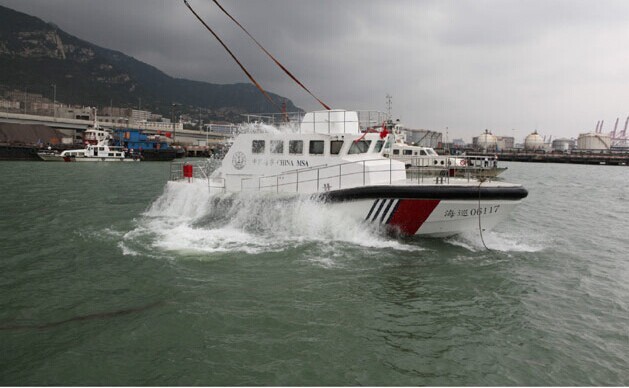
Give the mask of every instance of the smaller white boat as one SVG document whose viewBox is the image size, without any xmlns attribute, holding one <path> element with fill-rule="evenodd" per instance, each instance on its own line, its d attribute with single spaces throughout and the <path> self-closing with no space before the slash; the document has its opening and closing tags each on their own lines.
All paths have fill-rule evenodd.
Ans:
<svg viewBox="0 0 629 388">
<path fill-rule="evenodd" d="M 104 144 L 93 145 L 89 144 L 84 149 L 66 150 L 61 153 L 62 159 L 67 162 L 125 162 L 140 161 L 139 155 L 137 156 L 127 156 L 122 147 L 111 146 Z"/>
<path fill-rule="evenodd" d="M 404 142 L 405 137 L 398 123 L 391 130 L 395 137 L 395 141 L 391 143 L 390 147 L 385 148 L 383 155 L 389 158 L 403 162 L 411 175 L 421 173 L 423 175 L 439 175 L 447 172 L 450 176 L 467 177 L 481 177 L 494 178 L 507 169 L 506 167 L 498 167 L 497 160 L 497 156 L 492 157 L 480 156 L 454 155 L 439 155 L 432 147 L 415 146 L 407 144 Z M 445 167 L 449 171 L 444 171 Z"/>
<path fill-rule="evenodd" d="M 95 112 L 94 124 L 84 132 L 83 136 L 84 140 L 85 148 L 81 149 L 65 150 L 60 154 L 63 160 L 67 162 L 124 162 L 141 161 L 140 154 L 135 155 L 132 153 L 128 155 L 125 151 L 123 147 L 109 145 L 113 138 L 111 131 L 100 127 L 98 123 L 97 117 Z"/>
</svg>

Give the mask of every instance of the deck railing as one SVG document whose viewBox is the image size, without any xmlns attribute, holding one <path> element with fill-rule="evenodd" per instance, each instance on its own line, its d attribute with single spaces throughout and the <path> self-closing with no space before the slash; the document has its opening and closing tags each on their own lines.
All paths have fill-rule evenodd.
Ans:
<svg viewBox="0 0 629 388">
<path fill-rule="evenodd" d="M 260 176 L 254 176 L 250 174 L 228 174 L 220 178 L 211 178 L 211 173 L 218 166 L 210 161 L 177 162 L 171 163 L 171 180 L 178 180 L 185 179 L 182 167 L 186 164 L 193 164 L 193 179 L 203 179 L 207 181 L 211 192 L 235 191 L 256 192 L 264 192 L 315 193 L 371 185 L 388 185 L 399 183 L 415 182 L 419 184 L 449 184 L 452 177 L 463 178 L 469 181 L 479 178 L 490 179 L 496 176 L 490 173 L 483 174 L 490 169 L 471 165 L 460 165 L 446 164 L 428 165 L 424 163 L 425 157 L 410 157 L 404 163 L 391 159 L 384 158 L 363 160 L 330 165 L 320 165 L 285 171 L 277 174 Z M 457 156 L 457 160 L 469 160 L 469 157 L 463 157 Z M 228 182 L 232 182 L 231 187 L 227 188 Z"/>
</svg>

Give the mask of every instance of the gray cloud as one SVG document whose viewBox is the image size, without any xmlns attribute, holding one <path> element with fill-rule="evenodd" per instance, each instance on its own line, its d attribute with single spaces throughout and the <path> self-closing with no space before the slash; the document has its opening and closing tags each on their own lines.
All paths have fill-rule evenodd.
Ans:
<svg viewBox="0 0 629 388">
<path fill-rule="evenodd" d="M 448 127 L 450 136 L 470 139 L 486 128 L 503 135 L 516 135 L 520 139 L 535 128 L 548 135 L 572 137 L 592 129 L 599 118 L 613 124 L 616 117 L 629 115 L 629 66 L 629 1 L 500 0 L 449 1 L 433 0 L 416 1 L 302 0 L 221 0 L 222 4 L 313 91 L 332 106 L 350 109 L 384 109 L 386 93 L 393 94 L 393 114 L 411 127 L 443 130 Z M 246 78 L 213 38 L 193 17 L 180 0 L 0 0 L 0 4 L 40 17 L 85 40 L 120 51 L 153 65 L 173 76 L 219 83 L 247 82 Z M 224 39 L 267 89 L 286 96 L 305 109 L 318 109 L 316 103 L 289 80 L 208 0 L 189 0 L 193 6 Z"/>
</svg>

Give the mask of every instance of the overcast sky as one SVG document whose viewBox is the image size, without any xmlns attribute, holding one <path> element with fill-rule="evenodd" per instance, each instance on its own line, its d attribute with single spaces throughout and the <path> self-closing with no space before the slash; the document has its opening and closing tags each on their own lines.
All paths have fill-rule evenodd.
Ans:
<svg viewBox="0 0 629 388">
<path fill-rule="evenodd" d="M 593 131 L 598 120 L 605 119 L 604 132 L 611 131 L 618 116 L 622 127 L 629 112 L 629 1 L 475 0 L 415 0 L 411 1 L 331 0 L 220 0 L 221 4 L 323 101 L 336 108 L 386 111 L 386 93 L 393 96 L 392 115 L 410 127 L 444 131 L 447 126 L 449 138 L 463 137 L 468 141 L 486 128 L 498 135 L 516 135 L 516 142 L 537 128 L 542 135 L 557 137 L 577 137 L 579 133 Z M 246 77 L 219 44 L 196 20 L 180 0 L 0 0 L 0 4 L 53 22 L 69 33 L 96 44 L 120 51 L 155 66 L 172 76 L 217 83 L 249 82 Z M 290 80 L 209 0 L 188 0 L 191 4 L 222 37 L 266 89 L 287 97 L 306 110 L 320 109 L 317 103 Z"/>
</svg>

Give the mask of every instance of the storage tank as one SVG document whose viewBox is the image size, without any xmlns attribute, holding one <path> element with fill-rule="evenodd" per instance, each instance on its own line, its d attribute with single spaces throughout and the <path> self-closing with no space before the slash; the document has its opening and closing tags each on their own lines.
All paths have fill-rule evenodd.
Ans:
<svg viewBox="0 0 629 388">
<path fill-rule="evenodd" d="M 544 140 L 538 133 L 536 129 L 534 132 L 528 135 L 525 139 L 524 146 L 525 150 L 533 151 L 536 150 L 540 150 L 544 148 Z"/>
<path fill-rule="evenodd" d="M 610 149 L 611 143 L 611 136 L 599 133 L 593 133 L 589 132 L 591 133 L 580 134 L 577 141 L 577 148 L 584 150 L 606 150 Z"/>
<path fill-rule="evenodd" d="M 568 151 L 574 148 L 575 146 L 575 141 L 571 139 L 564 138 L 560 138 L 552 141 L 552 150 L 555 151 L 559 151 L 563 152 Z"/>
<path fill-rule="evenodd" d="M 486 129 L 484 133 L 480 135 L 477 139 L 477 143 L 478 147 L 484 150 L 496 150 L 497 144 L 497 138 L 490 131 Z"/>
</svg>

